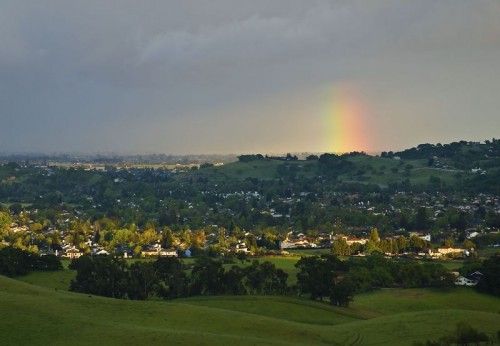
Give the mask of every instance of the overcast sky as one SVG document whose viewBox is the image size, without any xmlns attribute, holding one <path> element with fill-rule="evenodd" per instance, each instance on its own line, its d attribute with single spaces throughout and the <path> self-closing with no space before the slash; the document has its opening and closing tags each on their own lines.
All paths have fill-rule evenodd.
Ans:
<svg viewBox="0 0 500 346">
<path fill-rule="evenodd" d="M 462 139 L 479 141 L 500 137 L 500 0 L 364 0 L 302 0 L 160 0 L 156 1 L 98 0 L 1 0 L 0 5 L 0 152 L 163 153 L 245 153 L 328 152 L 343 150 L 375 151 L 404 149 L 423 143 L 446 143 Z M 356 115 L 356 126 L 347 127 L 335 121 L 337 105 L 347 102 L 363 110 Z M 350 146 L 340 147 L 339 138 Z"/>
</svg>

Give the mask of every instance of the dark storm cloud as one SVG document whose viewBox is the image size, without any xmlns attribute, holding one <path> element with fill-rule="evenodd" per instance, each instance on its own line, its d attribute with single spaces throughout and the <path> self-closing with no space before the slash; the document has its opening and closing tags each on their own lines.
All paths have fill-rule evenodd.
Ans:
<svg viewBox="0 0 500 346">
<path fill-rule="evenodd" d="M 362 89 L 376 127 L 373 135 L 379 148 L 408 146 L 422 142 L 454 140 L 462 136 L 485 140 L 499 130 L 495 122 L 498 106 L 500 35 L 500 4 L 496 1 L 377 1 L 184 1 L 5 1 L 0 4 L 0 116 L 3 125 L 0 129 L 0 151 L 73 151 L 162 152 L 286 150 L 293 144 L 292 150 L 330 150 L 309 138 L 317 136 L 320 105 L 312 106 L 320 101 L 313 91 L 348 81 Z M 432 121 L 433 127 L 407 133 L 408 124 L 424 124 Z M 475 112 L 475 127 L 470 127 L 470 112 Z"/>
</svg>

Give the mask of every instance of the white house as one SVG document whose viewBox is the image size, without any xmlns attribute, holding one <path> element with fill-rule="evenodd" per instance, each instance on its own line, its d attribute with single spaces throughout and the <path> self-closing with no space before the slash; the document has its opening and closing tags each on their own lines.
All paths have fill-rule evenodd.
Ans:
<svg viewBox="0 0 500 346">
<path fill-rule="evenodd" d="M 81 257 L 84 253 L 81 251 L 75 248 L 71 248 L 71 249 L 66 250 L 64 257 L 71 259 L 75 259 Z"/>
<path fill-rule="evenodd" d="M 162 248 L 159 252 L 159 256 L 162 257 L 177 257 L 178 255 L 176 250 L 174 249 L 164 249 Z"/>
<path fill-rule="evenodd" d="M 451 247 L 439 247 L 437 250 L 437 252 L 443 255 L 445 255 L 453 253 L 460 253 L 464 252 L 464 249 Z"/>
<path fill-rule="evenodd" d="M 358 243 L 362 245 L 366 244 L 367 240 L 368 239 L 360 238 L 348 238 L 346 241 L 348 245 L 351 245 L 355 243 Z"/>
<path fill-rule="evenodd" d="M 463 276 L 459 276 L 455 281 L 455 285 L 462 286 L 467 286 L 469 287 L 476 286 L 478 282 L 477 280 L 472 280 L 467 278 Z"/>
</svg>

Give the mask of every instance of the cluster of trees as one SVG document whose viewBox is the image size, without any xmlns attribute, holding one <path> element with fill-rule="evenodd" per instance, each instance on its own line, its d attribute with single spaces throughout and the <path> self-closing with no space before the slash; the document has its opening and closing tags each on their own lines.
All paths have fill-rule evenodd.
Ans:
<svg viewBox="0 0 500 346">
<path fill-rule="evenodd" d="M 485 333 L 479 331 L 473 327 L 467 322 L 460 321 L 453 332 L 442 337 L 437 340 L 428 340 L 424 343 L 425 342 L 419 342 L 413 343 L 413 346 L 438 346 L 461 345 L 465 346 L 470 345 L 479 345 L 483 343 L 488 344 L 497 344 L 497 342 L 500 342 L 500 330 L 498 330 L 496 337 L 491 338 Z"/>
<path fill-rule="evenodd" d="M 398 253 L 410 250 L 414 252 L 425 251 L 432 248 L 431 243 L 415 235 L 411 236 L 409 239 L 402 235 L 395 238 L 387 238 L 381 239 L 378 234 L 378 230 L 374 227 L 370 232 L 370 236 L 365 244 L 356 243 L 348 244 L 346 239 L 342 238 L 335 240 L 332 245 L 332 253 L 338 256 L 347 256 L 358 253 L 370 254 L 375 252 L 382 253 L 398 254 Z"/>
<path fill-rule="evenodd" d="M 387 157 L 389 158 L 397 156 L 403 159 L 423 159 L 435 157 L 444 158 L 450 160 L 450 164 L 460 168 L 473 168 L 469 165 L 480 156 L 486 154 L 492 157 L 500 155 L 500 140 L 493 138 L 491 141 L 487 140 L 483 143 L 468 142 L 466 141 L 453 142 L 448 144 L 428 144 L 430 143 L 421 144 L 415 147 L 398 152 L 382 152 L 380 157 Z"/>
<path fill-rule="evenodd" d="M 340 279 L 341 274 L 347 270 L 347 266 L 334 255 L 322 255 L 318 256 L 303 257 L 296 263 L 295 267 L 299 269 L 297 276 L 297 282 L 299 294 L 309 294 L 310 299 L 322 301 L 324 297 L 327 297 L 332 305 L 347 307 L 349 303 L 353 300 L 354 286 L 350 279 Z"/>
<path fill-rule="evenodd" d="M 379 254 L 375 253 L 365 259 L 351 258 L 345 262 L 348 269 L 345 278 L 350 280 L 354 286 L 355 293 L 359 293 L 378 288 L 389 288 L 402 287 L 406 288 L 429 287 L 438 287 L 449 288 L 454 287 L 455 276 L 442 265 L 438 263 L 428 262 L 421 262 L 409 260 L 401 260 L 399 261 L 385 258 Z"/>
<path fill-rule="evenodd" d="M 259 160 L 270 159 L 268 160 L 289 161 L 297 161 L 298 159 L 299 158 L 295 155 L 291 155 L 290 153 L 287 153 L 286 156 L 271 156 L 259 154 L 252 154 L 242 155 L 238 156 L 238 160 L 241 162 L 249 162 Z"/>
<path fill-rule="evenodd" d="M 249 162 L 257 160 L 263 160 L 264 158 L 265 157 L 261 154 L 249 154 L 247 155 L 242 155 L 238 156 L 238 160 L 241 162 Z"/>
<path fill-rule="evenodd" d="M 346 261 L 342 261 L 332 254 L 302 257 L 295 266 L 298 270 L 296 286 L 291 287 L 287 285 L 288 274 L 268 261 L 262 262 L 255 260 L 247 265 L 226 264 L 222 260 L 208 257 L 199 257 L 191 266 L 186 266 L 178 258 L 159 258 L 155 261 L 137 261 L 130 264 L 121 259 L 104 256 L 83 256 L 72 261 L 69 268 L 77 271 L 76 277 L 71 281 L 70 290 L 83 293 L 118 298 L 137 300 L 148 300 L 154 298 L 173 299 L 181 297 L 204 295 L 280 295 L 296 292 L 300 295 L 307 295 L 313 300 L 328 299 L 332 305 L 348 307 L 355 294 L 379 288 L 411 287 L 454 287 L 455 276 L 440 264 L 430 262 L 404 261 L 389 260 L 379 254 L 375 253 L 365 258 L 351 258 Z M 38 257 L 18 249 L 8 248 L 0 252 L 1 274 L 12 276 L 25 273 L 29 270 L 54 270 L 62 268 L 59 261 L 49 262 L 54 258 L 49 256 Z M 475 261 L 472 268 L 484 270 L 484 277 L 477 290 L 500 296 L 500 255 L 480 263 Z M 19 262 L 25 263 L 16 270 L 11 269 Z"/>
<path fill-rule="evenodd" d="M 346 306 L 352 301 L 355 287 L 351 280 L 340 280 L 342 274 L 348 267 L 334 255 L 302 257 L 295 266 L 301 271 L 297 275 L 297 287 L 291 287 L 287 285 L 288 275 L 283 269 L 278 269 L 271 262 L 267 261 L 261 263 L 256 260 L 247 265 L 233 265 L 228 269 L 221 260 L 205 257 L 198 258 L 192 266 L 186 267 L 177 258 L 160 258 L 155 261 L 138 261 L 129 265 L 123 260 L 107 257 L 98 257 L 83 256 L 72 261 L 70 268 L 77 271 L 77 276 L 71 281 L 70 290 L 82 293 L 136 300 L 147 300 L 157 297 L 165 299 L 203 295 L 281 295 L 293 292 L 295 288 L 300 295 L 307 294 L 314 300 L 322 300 L 327 297 L 333 305 Z"/>
<path fill-rule="evenodd" d="M 379 288 L 406 287 L 454 287 L 455 278 L 443 265 L 429 262 L 423 263 L 412 261 L 399 261 L 389 260 L 378 254 L 374 254 L 364 259 L 356 259 L 352 258 L 347 261 L 341 261 L 334 255 L 327 255 L 303 257 L 297 262 L 296 266 L 299 270 L 297 277 L 297 287 L 299 294 L 308 294 L 312 300 L 322 300 L 327 297 L 333 305 L 342 306 L 347 306 L 355 294 L 364 292 Z"/>
<path fill-rule="evenodd" d="M 54 271 L 63 269 L 62 265 L 59 258 L 52 255 L 40 256 L 37 254 L 17 248 L 9 246 L 10 247 L 0 248 L 0 275 L 11 277 L 28 274 L 31 271 Z"/>
<path fill-rule="evenodd" d="M 354 294 L 365 292 L 378 288 L 409 287 L 454 287 L 455 277 L 442 265 L 434 263 L 421 263 L 413 261 L 397 261 L 389 260 L 378 254 L 374 254 L 364 259 L 356 259 L 352 258 L 347 261 L 340 261 L 335 255 L 327 255 L 303 257 L 297 262 L 296 266 L 299 270 L 297 277 L 298 294 L 308 294 L 312 300 L 321 300 L 325 297 L 329 299 L 332 305 L 347 306 L 353 299 Z"/>
<path fill-rule="evenodd" d="M 217 259 L 201 257 L 190 267 L 185 267 L 180 260 L 173 258 L 160 258 L 155 261 L 138 261 L 129 265 L 123 260 L 107 257 L 97 257 L 83 256 L 72 261 L 70 268 L 76 270 L 77 274 L 70 286 L 70 290 L 83 293 L 92 294 L 116 298 L 125 298 L 135 300 L 148 300 L 154 297 L 166 299 L 200 295 L 284 294 L 290 289 L 287 285 L 288 274 L 268 261 L 261 263 L 254 261 L 248 266 L 233 265 L 227 270 L 222 261 Z"/>
<path fill-rule="evenodd" d="M 476 258 L 466 261 L 459 271 L 462 276 L 467 276 L 477 271 L 483 275 L 475 288 L 480 292 L 494 295 L 500 297 L 500 254 L 497 254 L 489 258 L 484 260 Z"/>
<path fill-rule="evenodd" d="M 485 293 L 491 294 L 495 296 L 500 297 L 500 254 L 497 253 L 496 255 L 487 259 L 483 261 L 481 266 L 477 269 L 483 274 L 483 276 L 476 287 L 478 291 Z"/>
</svg>

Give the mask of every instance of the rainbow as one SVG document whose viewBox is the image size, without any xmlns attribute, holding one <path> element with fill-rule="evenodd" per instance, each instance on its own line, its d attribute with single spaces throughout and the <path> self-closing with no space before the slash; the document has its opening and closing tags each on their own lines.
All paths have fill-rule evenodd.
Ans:
<svg viewBox="0 0 500 346">
<path fill-rule="evenodd" d="M 327 105 L 325 113 L 326 123 L 325 129 L 326 147 L 328 152 L 339 153 L 344 153 L 354 151 L 363 151 L 368 152 L 373 149 L 370 143 L 370 127 L 368 123 L 368 113 L 365 106 L 362 101 L 362 98 L 358 89 L 351 85 L 338 85 L 327 90 Z"/>
</svg>

